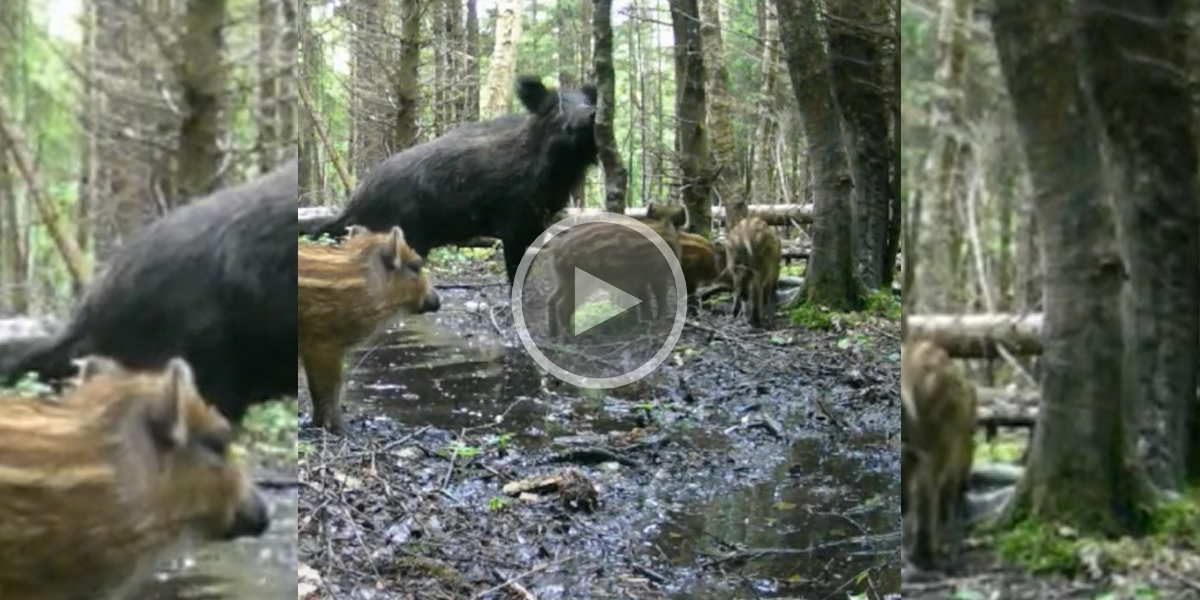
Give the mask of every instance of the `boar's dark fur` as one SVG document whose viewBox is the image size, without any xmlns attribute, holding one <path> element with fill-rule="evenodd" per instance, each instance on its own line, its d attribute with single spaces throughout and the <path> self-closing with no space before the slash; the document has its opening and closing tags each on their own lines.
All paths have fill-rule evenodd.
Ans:
<svg viewBox="0 0 1200 600">
<path fill-rule="evenodd" d="M 239 422 L 250 404 L 296 394 L 294 353 L 297 346 L 297 240 L 295 229 L 298 193 L 296 161 L 257 179 L 216 193 L 175 210 L 147 227 L 116 252 L 103 273 L 91 284 L 63 332 L 18 353 L 0 356 L 0 383 L 12 384 L 28 371 L 36 372 L 44 381 L 60 382 L 77 374 L 72 360 L 92 353 L 111 357 L 132 370 L 163 369 L 170 357 L 183 356 L 192 366 L 200 393 L 232 421 Z"/>
<path fill-rule="evenodd" d="M 501 240 L 510 284 L 526 249 L 544 229 L 549 218 L 568 205 L 571 190 L 583 180 L 589 167 L 598 163 L 594 129 L 596 87 L 587 84 L 578 90 L 548 90 L 537 77 L 520 76 L 515 91 L 529 114 L 504 116 L 487 121 L 463 125 L 434 140 L 395 154 L 368 172 L 341 213 L 332 219 L 306 226 L 303 234 L 341 239 L 349 225 L 360 225 L 377 232 L 385 232 L 394 226 L 401 226 L 411 247 L 423 256 L 436 247 L 464 242 L 476 236 L 491 236 Z"/>
</svg>

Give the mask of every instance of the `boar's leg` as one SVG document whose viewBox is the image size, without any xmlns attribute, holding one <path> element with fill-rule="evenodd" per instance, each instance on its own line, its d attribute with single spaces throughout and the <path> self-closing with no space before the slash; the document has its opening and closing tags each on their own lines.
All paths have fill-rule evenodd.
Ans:
<svg viewBox="0 0 1200 600">
<path fill-rule="evenodd" d="M 302 356 L 313 407 L 313 417 L 314 425 L 321 427 L 334 434 L 341 436 L 344 432 L 344 424 L 340 408 L 340 392 L 342 380 L 342 370 L 341 353 L 328 348 L 309 348 Z"/>
<path fill-rule="evenodd" d="M 575 297 L 573 285 L 561 278 L 560 278 L 554 291 L 548 301 L 547 311 L 548 315 L 548 334 L 553 339 L 569 336 L 571 330 L 571 323 L 574 311 Z"/>
<path fill-rule="evenodd" d="M 916 484 L 915 507 L 916 527 L 912 561 L 918 568 L 925 570 L 933 569 L 939 534 L 938 519 L 941 513 L 939 502 L 941 495 L 930 464 L 919 464 Z"/>
<path fill-rule="evenodd" d="M 523 226 L 518 226 L 509 231 L 504 232 L 497 236 L 501 240 L 507 276 L 510 287 L 514 284 L 517 271 L 526 251 L 543 231 L 539 228 L 530 229 Z"/>
</svg>

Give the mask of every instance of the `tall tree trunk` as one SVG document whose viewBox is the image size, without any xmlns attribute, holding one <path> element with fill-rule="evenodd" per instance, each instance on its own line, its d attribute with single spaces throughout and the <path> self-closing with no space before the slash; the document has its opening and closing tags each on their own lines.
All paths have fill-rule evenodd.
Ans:
<svg viewBox="0 0 1200 600">
<path fill-rule="evenodd" d="M 276 70 L 278 80 L 277 93 L 280 100 L 279 115 L 280 133 L 279 137 L 281 146 L 276 153 L 280 162 L 294 155 L 298 143 L 297 126 L 298 128 L 297 113 L 298 100 L 296 90 L 298 71 L 296 58 L 298 54 L 297 0 L 281 0 L 284 30 L 277 53 Z"/>
<path fill-rule="evenodd" d="M 707 107 L 703 45 L 701 38 L 698 0 L 670 0 L 672 20 L 675 41 L 676 87 L 677 142 L 681 174 L 682 198 L 696 233 L 709 237 L 711 228 L 711 192 L 708 140 L 705 128 Z"/>
<path fill-rule="evenodd" d="M 623 213 L 626 207 L 627 173 L 620 156 L 614 133 L 615 95 L 615 75 L 613 63 L 613 33 L 611 20 L 612 0 L 598 0 L 595 7 L 593 29 L 596 42 L 595 53 L 595 74 L 598 91 L 598 102 L 595 131 L 605 181 L 605 211 Z"/>
<path fill-rule="evenodd" d="M 747 200 L 738 190 L 738 176 L 736 166 L 732 100 L 729 94 L 728 74 L 724 59 L 724 47 L 721 28 L 724 22 L 721 7 L 722 0 L 700 0 L 703 14 L 702 33 L 705 65 L 707 69 L 708 129 L 710 136 L 712 180 L 712 190 L 726 211 L 726 227 L 731 228 L 748 215 Z"/>
<path fill-rule="evenodd" d="M 323 184 L 320 175 L 320 143 L 312 115 L 306 110 L 299 110 L 300 127 L 298 139 L 298 181 L 302 201 L 306 200 L 308 194 L 313 190 L 322 190 Z M 322 41 L 319 35 L 314 35 L 311 26 L 311 0 L 299 0 L 298 21 L 297 27 L 301 50 L 300 82 L 298 86 L 320 81 L 323 63 L 323 52 Z"/>
<path fill-rule="evenodd" d="M 829 61 L 817 23 L 817 11 L 814 0 L 777 0 L 779 27 L 793 89 L 799 105 L 807 147 L 807 160 L 813 171 L 814 204 L 812 233 L 813 247 L 806 274 L 805 297 L 810 304 L 843 311 L 859 309 L 862 304 L 861 287 L 855 268 L 852 204 L 852 187 L 841 125 L 828 68 Z"/>
<path fill-rule="evenodd" d="M 827 3 L 830 14 L 825 20 L 829 33 L 829 47 L 832 77 L 836 96 L 845 123 L 851 170 L 854 182 L 857 267 L 862 282 L 868 289 L 882 289 L 885 271 L 890 271 L 892 258 L 888 254 L 889 219 L 888 152 L 888 115 L 882 71 L 884 67 L 880 33 L 872 29 L 872 24 L 888 22 L 881 10 L 882 3 L 872 0 L 834 0 Z"/>
<path fill-rule="evenodd" d="M 901 89 L 900 75 L 901 73 L 900 52 L 901 42 L 898 28 L 892 47 L 893 63 L 889 79 L 893 86 L 890 93 L 891 113 L 891 140 L 892 144 L 890 173 L 892 178 L 890 222 L 888 252 L 888 266 L 884 280 L 885 287 L 892 288 L 895 275 L 894 264 L 899 258 L 900 246 L 902 234 L 902 170 L 901 113 L 900 103 Z M 896 14 L 892 16 L 897 23 L 900 15 Z"/>
<path fill-rule="evenodd" d="M 96 126 L 100 121 L 102 95 L 95 83 L 98 72 L 96 66 L 98 55 L 96 32 L 96 14 L 99 9 L 93 2 L 84 5 L 82 23 L 83 42 L 82 55 L 84 76 L 81 83 L 83 88 L 82 111 L 81 119 L 84 124 L 81 139 L 80 175 L 78 185 L 78 196 L 76 201 L 75 222 L 76 238 L 82 252 L 90 254 L 94 227 L 92 211 L 97 201 L 95 182 L 97 173 L 98 151 L 98 135 Z M 3 58 L 0 58 L 0 72 L 9 72 L 5 67 Z M 0 23 L 11 22 L 0 17 Z M 5 168 L 0 164 L 0 173 Z M 0 238 L 5 235 L 0 229 Z"/>
<path fill-rule="evenodd" d="M 513 93 L 518 44 L 521 35 L 523 10 L 520 0 L 498 0 L 494 45 L 488 70 L 488 75 L 481 93 L 482 117 L 488 119 L 508 113 Z"/>
<path fill-rule="evenodd" d="M 1042 400 L 1024 479 L 1020 484 L 1009 516 L 1014 522 L 1035 514 L 1040 521 L 1067 524 L 1089 533 L 1118 533 L 1128 530 L 1142 498 L 1128 455 L 1132 431 L 1126 431 L 1121 398 L 1123 358 L 1119 296 L 1124 277 L 1114 237 L 1113 215 L 1106 201 L 1099 137 L 1080 86 L 1075 28 L 1066 15 L 1071 6 L 1062 3 L 997 0 L 993 27 L 1003 75 L 1014 104 L 1017 123 L 1033 183 L 1045 271 Z"/>
<path fill-rule="evenodd" d="M 968 30 L 961 25 L 971 20 L 973 0 L 941 0 L 938 24 L 938 58 L 940 63 L 935 74 L 934 100 L 931 104 L 930 129 L 936 132 L 924 171 L 931 174 L 934 180 L 923 204 L 923 220 L 919 229 L 918 241 L 922 259 L 917 266 L 915 285 L 921 290 L 917 312 L 934 312 L 961 308 L 964 291 L 962 262 L 964 241 L 961 232 L 966 229 L 959 218 L 957 201 L 966 196 L 961 174 L 971 151 L 964 138 L 956 133 L 965 129 L 963 98 L 967 61 Z"/>
<path fill-rule="evenodd" d="M 259 136 L 259 169 L 263 174 L 271 171 L 278 163 L 277 151 L 279 146 L 280 132 L 279 114 L 282 104 L 279 92 L 278 67 L 275 60 L 277 56 L 276 50 L 280 33 L 280 4 L 287 0 L 258 0 L 259 17 L 258 30 L 259 38 L 258 71 L 259 82 L 258 117 L 257 127 Z"/>
<path fill-rule="evenodd" d="M 390 142 L 390 152 L 397 152 L 416 144 L 418 140 L 418 123 L 420 103 L 420 83 L 419 79 L 420 57 L 420 39 L 422 8 L 422 0 L 401 0 L 401 32 L 399 57 L 397 71 L 394 76 L 394 87 L 393 91 L 397 108 Z"/>
<path fill-rule="evenodd" d="M 477 6 L 477 0 L 467 0 L 467 13 L 466 42 L 467 57 L 465 64 L 464 72 L 467 88 L 464 101 L 465 106 L 461 114 L 462 121 L 475 121 L 479 119 L 481 109 L 479 63 L 480 54 L 479 47 L 479 24 Z"/>
<path fill-rule="evenodd" d="M 753 160 L 752 193 L 757 203 L 772 203 L 778 201 L 777 194 L 778 172 L 774 150 L 778 125 L 774 107 L 777 94 L 777 85 L 779 65 L 777 20 L 772 0 L 758 0 L 761 13 L 759 32 L 759 37 L 762 41 L 761 56 L 761 66 L 762 72 L 757 111 L 758 120 L 753 151 Z"/>
<path fill-rule="evenodd" d="M 180 84 L 183 91 L 185 111 L 180 129 L 179 150 L 176 159 L 176 198 L 197 198 L 207 194 L 220 186 L 219 176 L 222 162 L 219 143 L 223 129 L 222 115 L 226 76 L 224 56 L 224 30 L 227 19 L 227 0 L 188 0 L 186 17 L 186 32 L 181 42 L 180 54 L 181 68 Z"/>
<path fill-rule="evenodd" d="M 350 103 L 352 119 L 348 161 L 359 178 L 388 155 L 381 145 L 382 139 L 377 137 L 376 125 L 379 121 L 375 109 L 375 104 L 368 93 L 377 84 L 379 73 L 375 65 L 378 61 L 376 57 L 382 56 L 383 44 L 382 25 L 383 21 L 382 0 L 359 0 L 349 7 L 354 27 L 351 45 Z"/>
<path fill-rule="evenodd" d="M 12 176 L 14 171 L 8 148 L 0 143 L 0 307 L 6 307 L 18 313 L 24 313 L 29 310 L 28 277 L 27 258 L 23 242 L 27 234 L 19 219 L 19 203 Z M 0 103 L 6 98 L 17 98 L 25 86 L 25 71 L 21 68 L 23 47 L 27 44 L 26 29 L 28 18 L 26 1 L 0 2 L 0 26 L 5 27 L 6 35 L 0 38 L 0 73 L 5 73 L 0 79 Z"/>
<path fill-rule="evenodd" d="M 558 38 L 558 75 L 559 85 L 564 88 L 575 86 L 580 83 L 577 74 L 581 71 L 578 63 L 580 58 L 576 45 L 581 34 L 575 18 L 570 9 L 570 0 L 557 0 L 555 8 L 555 27 Z M 573 206 L 582 207 L 586 205 L 586 177 L 571 192 Z M 609 18 L 609 37 L 610 55 L 608 59 L 611 65 L 611 47 L 612 43 L 611 20 Z M 611 129 L 611 118 L 608 125 Z M 599 35 L 596 40 L 599 44 Z M 612 150 L 616 152 L 615 145 Z"/>
<path fill-rule="evenodd" d="M 592 58 L 593 42 L 592 37 L 593 29 L 585 24 L 594 23 L 593 11 L 594 13 L 593 0 L 579 0 L 580 15 L 579 20 L 586 25 L 580 28 L 578 42 L 580 67 L 579 80 L 584 83 L 593 77 L 592 70 L 594 66 L 593 56 Z"/>
<path fill-rule="evenodd" d="M 1118 174 L 1116 204 L 1120 211 L 1129 283 L 1125 315 L 1126 337 L 1126 386 L 1120 398 L 1139 407 L 1140 437 L 1138 462 L 1146 467 L 1153 483 L 1161 489 L 1180 490 L 1184 487 L 1188 452 L 1188 428 L 1196 400 L 1196 367 L 1200 354 L 1200 207 L 1197 191 L 1197 154 L 1193 133 L 1186 50 L 1191 36 L 1182 3 L 1122 2 L 1118 11 L 1110 0 L 1081 0 L 1079 4 L 1085 54 L 1084 73 L 1107 133 Z M 1192 465 L 1200 475 L 1200 463 L 1193 458 Z"/>
</svg>

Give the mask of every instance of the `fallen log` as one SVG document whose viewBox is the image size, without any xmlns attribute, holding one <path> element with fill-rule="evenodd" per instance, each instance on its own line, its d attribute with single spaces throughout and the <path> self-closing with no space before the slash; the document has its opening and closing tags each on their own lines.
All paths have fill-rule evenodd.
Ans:
<svg viewBox="0 0 1200 600">
<path fill-rule="evenodd" d="M 999 405 L 1038 406 L 1040 399 L 1040 393 L 1035 390 L 1014 390 L 995 388 L 980 387 L 976 390 L 980 405 Z"/>
<path fill-rule="evenodd" d="M 55 335 L 60 330 L 60 324 L 54 319 L 42 317 L 14 317 L 0 319 L 0 343 L 17 342 L 30 339 L 47 337 Z"/>
<path fill-rule="evenodd" d="M 781 204 L 777 205 L 765 204 L 757 204 L 748 206 L 750 215 L 762 218 L 772 225 L 783 226 L 795 223 L 802 225 L 812 224 L 812 205 Z M 307 207 L 298 209 L 298 226 L 303 227 L 310 224 L 314 221 L 331 217 L 337 213 L 338 207 Z M 565 210 L 568 215 L 603 212 L 603 209 L 595 208 L 580 209 L 576 208 L 569 208 Z M 646 213 L 645 207 L 628 208 L 624 213 L 631 217 L 644 217 Z M 725 207 L 712 207 L 712 215 L 715 220 L 723 223 L 725 218 Z"/>
<path fill-rule="evenodd" d="M 930 339 L 946 349 L 948 353 L 957 358 L 998 358 L 997 346 L 1001 346 L 1014 356 L 1040 355 L 1042 349 L 1040 339 L 1043 315 L 1038 313 L 1027 315 L 1000 314 L 944 315 L 913 315 L 908 318 L 909 335 L 915 339 Z"/>
</svg>

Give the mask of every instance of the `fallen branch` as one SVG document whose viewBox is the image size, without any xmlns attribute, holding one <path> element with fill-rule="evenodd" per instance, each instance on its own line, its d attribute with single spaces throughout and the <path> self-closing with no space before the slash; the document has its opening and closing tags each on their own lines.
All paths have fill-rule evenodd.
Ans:
<svg viewBox="0 0 1200 600">
<path fill-rule="evenodd" d="M 953 356 L 959 358 L 991 358 L 1000 357 L 996 346 L 1002 346 L 1016 356 L 1040 355 L 1042 351 L 1040 336 L 1043 324 L 1043 316 L 1039 313 L 1028 315 L 1001 314 L 947 315 L 913 315 L 908 318 L 909 336 L 915 339 L 930 339 L 944 348 Z"/>
</svg>

